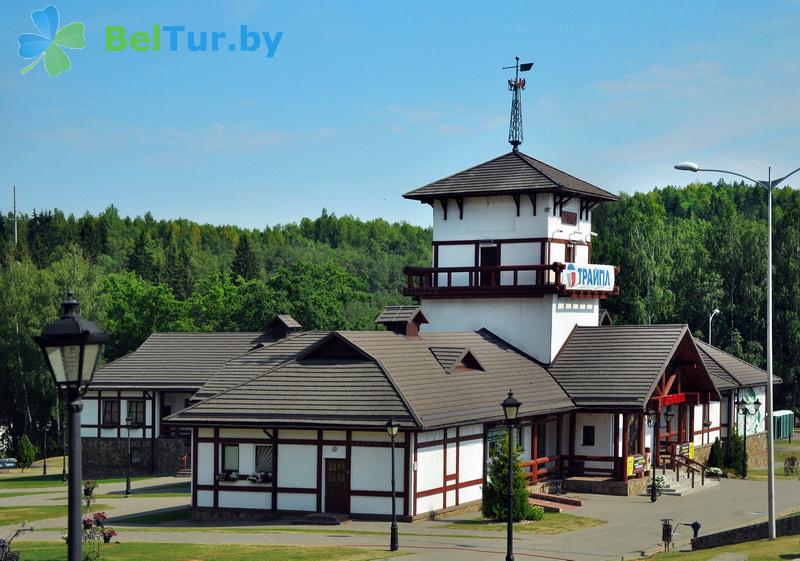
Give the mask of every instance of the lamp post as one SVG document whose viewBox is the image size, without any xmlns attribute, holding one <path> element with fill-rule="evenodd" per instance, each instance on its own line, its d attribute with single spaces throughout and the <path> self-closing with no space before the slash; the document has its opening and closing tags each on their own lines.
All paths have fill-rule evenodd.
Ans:
<svg viewBox="0 0 800 561">
<path fill-rule="evenodd" d="M 766 392 L 766 413 L 765 417 L 767 437 L 768 471 L 767 475 L 768 487 L 768 530 L 769 539 L 776 540 L 775 488 L 774 467 L 773 412 L 773 371 L 772 348 L 772 280 L 773 276 L 772 259 L 772 192 L 780 184 L 789 177 L 798 172 L 800 167 L 784 176 L 774 180 L 771 177 L 771 167 L 768 168 L 768 180 L 757 180 L 739 173 L 727 170 L 705 169 L 693 162 L 684 162 L 674 166 L 677 170 L 696 172 L 702 171 L 729 174 L 751 181 L 757 186 L 765 188 L 768 193 L 768 264 L 767 287 L 767 316 L 766 320 L 767 332 L 767 369 Z"/>
<path fill-rule="evenodd" d="M 62 460 L 62 482 L 67 482 L 67 465 L 66 438 L 65 438 L 63 422 L 60 419 L 59 424 L 59 429 L 61 436 Z"/>
<path fill-rule="evenodd" d="M 507 508 L 507 548 L 506 561 L 514 561 L 513 548 L 513 444 L 512 425 L 517 418 L 521 404 L 522 403 L 513 396 L 513 392 L 509 390 L 508 395 L 505 400 L 501 403 L 506 421 L 508 441 L 508 455 Z"/>
<path fill-rule="evenodd" d="M 130 431 L 134 418 L 129 411 L 126 417 L 127 441 L 127 462 L 126 481 L 125 496 L 128 497 L 132 494 L 131 485 L 131 438 Z"/>
<path fill-rule="evenodd" d="M 399 549 L 398 535 L 398 531 L 396 515 L 396 489 L 395 466 L 395 439 L 398 432 L 399 426 L 392 418 L 386 424 L 386 430 L 389 435 L 391 444 L 391 494 L 392 508 L 390 536 L 390 550 L 395 551 Z"/>
<path fill-rule="evenodd" d="M 42 475 L 45 476 L 47 475 L 47 433 L 50 426 L 50 420 L 49 417 L 43 425 L 43 468 Z"/>
<path fill-rule="evenodd" d="M 714 309 L 712 313 L 709 318 L 708 342 L 709 345 L 713 344 L 712 343 L 712 322 L 714 318 L 720 311 L 719 309 Z"/>
<path fill-rule="evenodd" d="M 747 445 L 746 441 L 747 437 L 747 416 L 756 414 L 760 408 L 761 404 L 760 400 L 756 399 L 754 402 L 750 403 L 742 399 L 738 399 L 734 403 L 737 407 L 738 411 L 744 416 L 744 428 L 743 432 L 744 448 L 744 452 L 742 460 L 742 476 L 743 478 L 747 477 L 748 462 L 747 457 Z M 754 408 L 751 412 L 750 405 Z"/>
<path fill-rule="evenodd" d="M 82 397 L 91 382 L 102 347 L 109 339 L 109 335 L 101 331 L 96 324 L 81 317 L 79 313 L 79 304 L 73 297 L 72 293 L 68 291 L 66 300 L 62 306 L 62 315 L 59 319 L 45 325 L 40 336 L 34 336 L 34 340 L 40 347 L 57 387 L 66 393 L 68 399 L 69 419 L 69 451 L 70 463 L 68 493 L 68 561 L 82 561 L 81 468 L 81 432 L 80 415 L 82 408 Z"/>
<path fill-rule="evenodd" d="M 665 424 L 662 426 L 660 422 L 660 409 L 654 410 L 648 409 L 645 414 L 647 423 L 650 428 L 656 426 L 668 430 L 671 426 L 671 422 L 674 415 L 668 406 L 664 415 Z M 656 481 L 656 464 L 655 459 L 657 458 L 659 442 L 655 442 L 655 432 L 654 434 L 653 449 L 651 453 L 652 457 L 651 466 L 651 471 L 652 479 L 650 493 L 650 497 L 651 503 L 656 503 L 658 495 Z"/>
</svg>

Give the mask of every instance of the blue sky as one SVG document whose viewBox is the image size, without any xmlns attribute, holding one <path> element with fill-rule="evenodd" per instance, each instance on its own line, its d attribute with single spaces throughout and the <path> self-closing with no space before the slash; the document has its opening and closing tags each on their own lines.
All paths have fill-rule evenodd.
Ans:
<svg viewBox="0 0 800 561">
<path fill-rule="evenodd" d="M 521 150 L 613 192 L 647 190 L 658 185 L 685 183 L 693 178 L 671 169 L 674 162 L 691 159 L 711 167 L 727 167 L 760 177 L 770 163 L 779 175 L 800 165 L 800 2 L 503 2 L 385 2 L 221 0 L 109 2 L 58 0 L 62 23 L 85 22 L 87 48 L 69 52 L 73 70 L 52 79 L 40 67 L 21 77 L 26 61 L 17 55 L 17 35 L 36 31 L 29 14 L 49 3 L 17 0 L 4 3 L 0 24 L 0 210 L 10 208 L 12 183 L 17 185 L 19 210 L 57 207 L 72 213 L 97 212 L 113 203 L 124 215 L 144 214 L 258 228 L 317 215 L 324 206 L 336 213 L 430 224 L 430 207 L 402 199 L 401 193 L 505 152 L 510 99 L 501 67 L 513 63 L 513 55 L 536 62 L 523 97 L 525 140 Z M 238 36 L 239 28 L 284 34 L 273 58 L 259 52 L 188 52 L 184 34 L 177 52 L 170 51 L 163 36 L 161 52 L 106 52 L 104 42 L 106 25 L 124 26 L 128 33 L 151 30 L 153 25 L 183 25 L 190 31 L 221 31 Z"/>
</svg>

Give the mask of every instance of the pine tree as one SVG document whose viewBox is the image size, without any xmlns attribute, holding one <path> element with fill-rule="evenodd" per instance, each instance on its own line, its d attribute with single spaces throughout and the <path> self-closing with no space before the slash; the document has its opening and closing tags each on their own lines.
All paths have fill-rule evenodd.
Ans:
<svg viewBox="0 0 800 561">
<path fill-rule="evenodd" d="M 248 237 L 242 236 L 237 244 L 235 256 L 232 265 L 232 272 L 235 277 L 241 277 L 247 280 L 253 280 L 259 276 L 259 266 L 257 258 L 251 247 Z"/>
<path fill-rule="evenodd" d="M 37 451 L 27 434 L 23 434 L 19 439 L 16 454 L 17 464 L 23 469 L 30 467 L 35 460 Z"/>
<path fill-rule="evenodd" d="M 135 240 L 133 249 L 127 260 L 127 269 L 132 271 L 139 275 L 142 279 L 154 282 L 159 282 L 161 277 L 161 271 L 158 263 L 155 258 L 152 246 L 152 240 L 145 230 L 140 231 Z"/>
<path fill-rule="evenodd" d="M 488 479 L 483 492 L 482 514 L 485 518 L 504 522 L 507 518 L 508 484 L 508 437 L 506 433 L 496 444 L 491 451 Z M 543 512 L 540 508 L 529 505 L 528 481 L 520 462 L 520 449 L 516 446 L 513 452 L 513 473 L 512 478 L 513 496 L 512 505 L 514 521 L 529 519 L 536 520 L 541 519 Z"/>
<path fill-rule="evenodd" d="M 708 467 L 716 467 L 721 469 L 725 467 L 725 460 L 723 451 L 721 443 L 719 439 L 720 438 L 716 438 L 710 449 L 708 461 Z"/>
<path fill-rule="evenodd" d="M 176 298 L 184 300 L 190 295 L 193 282 L 193 273 L 191 265 L 191 261 L 186 247 L 181 244 L 180 248 L 174 238 L 166 252 L 166 279 Z"/>
<path fill-rule="evenodd" d="M 747 463 L 746 451 L 744 447 L 744 441 L 741 435 L 736 430 L 732 430 L 728 437 L 725 452 L 725 467 L 735 472 L 742 477 L 746 477 L 746 461 Z"/>
</svg>

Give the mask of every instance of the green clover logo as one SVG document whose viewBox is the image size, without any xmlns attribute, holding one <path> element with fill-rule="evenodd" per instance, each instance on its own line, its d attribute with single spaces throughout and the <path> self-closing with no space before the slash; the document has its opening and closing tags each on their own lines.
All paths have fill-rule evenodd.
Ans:
<svg viewBox="0 0 800 561">
<path fill-rule="evenodd" d="M 35 68 L 44 58 L 44 68 L 49 76 L 57 76 L 63 72 L 70 71 L 71 63 L 63 48 L 76 49 L 81 49 L 85 47 L 85 27 L 83 23 L 73 22 L 59 29 L 59 13 L 55 6 L 51 5 L 41 10 L 33 11 L 31 17 L 34 24 L 42 34 L 27 33 L 19 35 L 19 56 L 26 59 L 36 59 L 21 70 L 22 76 Z"/>
</svg>

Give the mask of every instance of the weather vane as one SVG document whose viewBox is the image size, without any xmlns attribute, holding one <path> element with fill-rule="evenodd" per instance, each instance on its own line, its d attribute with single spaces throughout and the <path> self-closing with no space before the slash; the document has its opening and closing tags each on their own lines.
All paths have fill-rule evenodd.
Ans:
<svg viewBox="0 0 800 561">
<path fill-rule="evenodd" d="M 523 130 L 521 112 L 521 92 L 525 87 L 525 79 L 519 77 L 519 73 L 530 71 L 535 63 L 519 63 L 518 55 L 515 59 L 515 65 L 502 68 L 505 69 L 515 69 L 515 77 L 513 80 L 509 79 L 508 82 L 509 89 L 512 93 L 512 101 L 508 141 L 512 146 L 512 151 L 517 151 L 519 146 L 523 141 Z"/>
</svg>

